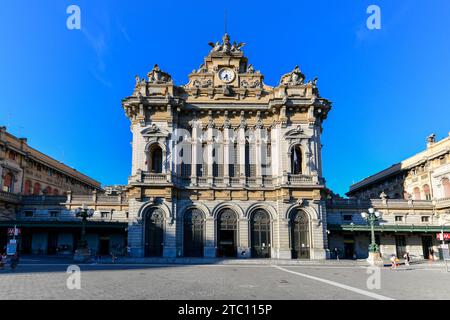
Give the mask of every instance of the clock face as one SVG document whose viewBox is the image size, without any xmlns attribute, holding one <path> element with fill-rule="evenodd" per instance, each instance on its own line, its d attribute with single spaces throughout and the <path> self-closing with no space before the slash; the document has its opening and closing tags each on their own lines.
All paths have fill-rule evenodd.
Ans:
<svg viewBox="0 0 450 320">
<path fill-rule="evenodd" d="M 226 83 L 232 82 L 234 80 L 235 76 L 235 74 L 233 70 L 229 68 L 221 68 L 223 69 L 219 70 L 218 75 L 220 80 Z"/>
</svg>

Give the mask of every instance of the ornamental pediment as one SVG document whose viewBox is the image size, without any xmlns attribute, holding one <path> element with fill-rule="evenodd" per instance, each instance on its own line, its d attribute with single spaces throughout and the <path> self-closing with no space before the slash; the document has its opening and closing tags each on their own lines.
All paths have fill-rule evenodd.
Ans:
<svg viewBox="0 0 450 320">
<path fill-rule="evenodd" d="M 153 137 L 168 137 L 170 133 L 166 130 L 161 128 L 155 124 L 153 124 L 149 127 L 148 127 L 141 131 L 141 133 L 144 137 L 148 138 Z"/>
<path fill-rule="evenodd" d="M 303 129 L 299 126 L 297 126 L 297 128 L 289 130 L 289 131 L 285 133 L 284 137 L 288 140 L 301 139 L 306 139 L 310 138 L 309 136 L 305 134 Z"/>
<path fill-rule="evenodd" d="M 296 66 L 293 71 L 290 72 L 282 76 L 280 80 L 280 85 L 294 85 L 292 86 L 300 85 L 304 84 L 305 77 L 303 73 L 300 70 L 298 66 Z"/>
</svg>

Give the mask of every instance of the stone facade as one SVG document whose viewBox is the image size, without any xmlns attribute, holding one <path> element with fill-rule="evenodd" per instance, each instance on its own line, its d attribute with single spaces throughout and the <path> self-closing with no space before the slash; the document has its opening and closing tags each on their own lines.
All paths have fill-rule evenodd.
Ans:
<svg viewBox="0 0 450 320">
<path fill-rule="evenodd" d="M 15 194 L 28 195 L 63 195 L 69 190 L 77 194 L 88 194 L 95 190 L 101 191 L 101 187 L 100 183 L 89 177 L 75 170 L 29 146 L 26 138 L 18 138 L 7 132 L 5 127 L 0 127 L 0 181 L 1 191 Z"/>
<path fill-rule="evenodd" d="M 405 252 L 409 252 L 415 260 L 428 259 L 431 252 L 436 260 L 440 257 L 439 245 L 442 243 L 436 237 L 443 231 L 450 232 L 450 199 L 430 200 L 416 200 L 390 199 L 384 198 L 367 200 L 359 199 L 331 199 L 327 201 L 329 247 L 331 254 L 331 258 L 336 258 L 335 249 L 339 249 L 340 257 L 349 259 L 356 258 L 360 259 L 368 257 L 368 247 L 370 240 L 370 228 L 361 215 L 363 211 L 367 212 L 368 208 L 373 208 L 381 213 L 381 219 L 376 222 L 375 229 L 376 241 L 384 258 L 388 258 L 393 254 L 402 257 Z"/>
<path fill-rule="evenodd" d="M 118 242 L 126 243 L 126 222 L 122 221 L 122 225 L 116 225 L 116 221 L 111 219 L 111 199 L 115 201 L 117 197 L 108 197 L 106 203 L 93 201 L 98 197 L 104 200 L 100 183 L 29 146 L 26 139 L 18 138 L 7 132 L 5 127 L 0 127 L 0 253 L 3 253 L 9 238 L 8 229 L 16 226 L 21 232 L 19 239 L 19 250 L 23 253 L 29 253 L 56 254 L 58 248 L 69 254 L 75 249 L 77 240 L 80 236 L 81 224 L 72 209 L 78 208 L 84 203 L 76 201 L 81 197 L 83 201 L 93 202 L 97 211 L 94 220 L 98 220 L 89 229 L 89 243 L 93 253 L 102 248 L 104 253 L 109 254 L 109 249 L 106 243 L 110 243 L 111 248 L 116 247 Z M 122 209 L 120 203 L 114 206 L 120 213 Z M 68 196 L 72 205 L 64 206 Z"/>
<path fill-rule="evenodd" d="M 325 259 L 327 245 L 326 228 L 325 187 L 322 175 L 321 150 L 322 125 L 332 104 L 320 96 L 315 79 L 306 82 L 305 77 L 298 67 L 282 76 L 278 85 L 274 87 L 263 84 L 264 76 L 252 66 L 241 50 L 244 44 L 231 43 L 226 33 L 221 42 L 211 43 L 212 49 L 201 66 L 189 75 L 189 82 L 183 86 L 175 86 L 171 77 L 156 65 L 144 80 L 136 75 L 136 84 L 132 95 L 122 100 L 123 108 L 131 122 L 132 142 L 132 170 L 127 189 L 129 204 L 129 243 L 132 255 L 138 257 L 151 255 L 171 257 L 186 256 L 194 252 L 202 256 L 236 256 L 242 258 L 256 257 Z M 193 241 L 195 248 L 186 243 Z M 199 217 L 195 222 L 190 216 Z"/>
<path fill-rule="evenodd" d="M 427 139 L 427 149 L 393 166 L 371 176 L 351 186 L 350 191 L 346 194 L 350 197 L 362 199 L 371 199 L 378 198 L 382 192 L 389 198 L 394 199 L 404 199 L 425 200 L 450 198 L 450 136 L 438 141 L 435 140 L 435 135 L 430 135 Z"/>
</svg>

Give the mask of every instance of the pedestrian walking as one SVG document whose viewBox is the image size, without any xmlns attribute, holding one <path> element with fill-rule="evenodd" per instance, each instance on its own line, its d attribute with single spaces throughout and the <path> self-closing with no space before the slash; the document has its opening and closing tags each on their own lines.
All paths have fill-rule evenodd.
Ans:
<svg viewBox="0 0 450 320">
<path fill-rule="evenodd" d="M 10 266 L 12 270 L 15 270 L 17 266 L 19 261 L 19 257 L 17 251 L 10 259 Z"/>
<path fill-rule="evenodd" d="M 410 257 L 409 252 L 406 252 L 403 257 L 405 261 L 405 266 L 409 266 L 410 264 Z"/>
<path fill-rule="evenodd" d="M 429 258 L 428 256 L 429 260 L 429 264 L 431 265 L 434 259 L 434 252 L 433 248 L 430 248 L 429 251 Z"/>
<path fill-rule="evenodd" d="M 336 260 L 339 261 L 339 250 L 336 246 L 334 249 L 334 251 L 336 256 Z"/>
<path fill-rule="evenodd" d="M 397 268 L 397 258 L 395 254 L 392 254 L 390 259 L 391 263 L 391 270 L 396 270 Z"/>
</svg>

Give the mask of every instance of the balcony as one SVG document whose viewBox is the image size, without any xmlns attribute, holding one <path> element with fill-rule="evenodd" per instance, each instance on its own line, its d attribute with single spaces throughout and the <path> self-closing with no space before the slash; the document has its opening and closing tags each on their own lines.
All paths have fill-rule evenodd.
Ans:
<svg viewBox="0 0 450 320">
<path fill-rule="evenodd" d="M 56 205 L 56 206 L 66 202 L 68 197 L 64 196 L 52 196 L 54 195 L 49 196 L 43 195 L 38 196 L 32 195 L 28 195 L 30 196 L 22 196 L 22 204 L 25 205 L 45 205 L 49 206 Z"/>
<path fill-rule="evenodd" d="M 153 173 L 140 171 L 135 175 L 129 178 L 129 184 L 135 183 L 156 184 L 166 184 L 171 183 L 171 176 L 170 174 L 162 173 Z"/>
<path fill-rule="evenodd" d="M 450 208 L 450 197 L 446 197 L 448 198 L 444 198 L 438 199 L 435 201 L 436 205 L 436 208 L 439 209 Z"/>
<path fill-rule="evenodd" d="M 288 177 L 288 182 L 290 185 L 294 185 L 309 184 L 313 183 L 313 177 L 311 176 L 299 174 L 293 175 L 295 174 L 289 174 Z"/>
<path fill-rule="evenodd" d="M 20 195 L 9 192 L 4 191 L 0 191 L 0 201 L 16 204 L 20 203 L 21 199 L 21 197 Z"/>
<path fill-rule="evenodd" d="M 160 173 L 143 173 L 142 175 L 144 183 L 153 184 L 167 183 L 170 182 L 166 174 Z"/>
</svg>

